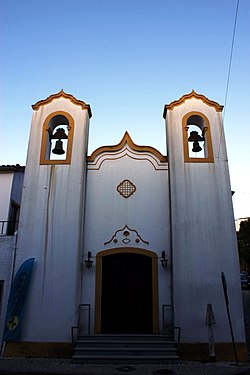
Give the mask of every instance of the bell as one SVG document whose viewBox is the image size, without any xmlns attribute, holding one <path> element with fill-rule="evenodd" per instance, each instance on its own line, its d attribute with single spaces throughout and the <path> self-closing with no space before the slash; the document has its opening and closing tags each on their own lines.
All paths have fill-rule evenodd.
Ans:
<svg viewBox="0 0 250 375">
<path fill-rule="evenodd" d="M 200 146 L 198 141 L 194 141 L 193 144 L 193 146 L 192 151 L 196 153 L 196 152 L 200 152 L 202 149 Z"/>
<path fill-rule="evenodd" d="M 65 130 L 63 128 L 59 128 L 55 131 L 57 132 L 50 138 L 55 139 L 68 139 L 68 137 L 65 133 Z"/>
<path fill-rule="evenodd" d="M 189 142 L 202 141 L 204 141 L 204 138 L 203 137 L 199 135 L 197 131 L 192 131 L 191 130 L 190 135 L 188 139 Z"/>
<path fill-rule="evenodd" d="M 52 153 L 59 155 L 61 155 L 65 153 L 65 151 L 63 149 L 63 142 L 61 140 L 57 140 L 55 144 L 55 148 L 52 151 Z"/>
</svg>

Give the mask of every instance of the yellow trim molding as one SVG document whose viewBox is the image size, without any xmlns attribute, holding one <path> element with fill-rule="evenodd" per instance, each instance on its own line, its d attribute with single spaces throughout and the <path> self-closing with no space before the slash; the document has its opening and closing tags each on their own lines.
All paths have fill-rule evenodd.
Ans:
<svg viewBox="0 0 250 375">
<path fill-rule="evenodd" d="M 76 99 L 73 95 L 65 93 L 62 89 L 61 91 L 58 92 L 58 93 L 50 95 L 50 96 L 43 100 L 38 101 L 38 102 L 33 105 L 32 106 L 33 110 L 37 111 L 41 106 L 48 104 L 54 100 L 62 97 L 66 99 L 68 99 L 74 104 L 81 106 L 82 109 L 84 109 L 88 110 L 89 116 L 90 119 L 92 116 L 92 114 L 91 109 L 89 104 L 87 104 L 83 101 Z"/>
<path fill-rule="evenodd" d="M 184 103 L 187 99 L 194 98 L 201 100 L 206 104 L 209 106 L 214 107 L 217 112 L 221 112 L 223 110 L 223 106 L 214 101 L 211 100 L 204 96 L 204 95 L 196 93 L 193 89 L 191 92 L 191 93 L 183 95 L 182 97 L 177 100 L 172 102 L 169 104 L 165 105 L 163 115 L 164 119 L 166 118 L 167 110 L 171 110 L 175 107 L 180 105 Z"/>
<path fill-rule="evenodd" d="M 95 306 L 95 321 L 94 330 L 96 334 L 101 334 L 101 301 L 102 279 L 102 258 L 105 256 L 122 253 L 131 253 L 144 255 L 152 258 L 152 302 L 153 324 L 153 334 L 159 334 L 159 321 L 158 282 L 158 261 L 157 254 L 152 251 L 136 248 L 131 247 L 129 248 L 119 248 L 106 250 L 99 252 L 96 256 L 96 283 Z"/>
<path fill-rule="evenodd" d="M 208 119 L 204 114 L 200 112 L 193 111 L 186 114 L 185 115 L 182 120 L 183 145 L 184 151 L 184 160 L 185 162 L 194 163 L 213 163 L 214 161 L 213 151 L 212 144 L 210 128 L 210 124 Z M 188 143 L 188 127 L 187 123 L 188 119 L 192 116 L 200 116 L 204 121 L 204 128 L 200 130 L 204 131 L 205 135 L 206 142 L 207 148 L 207 156 L 203 158 L 197 158 L 191 157 L 189 156 Z"/>
<path fill-rule="evenodd" d="M 69 164 L 71 163 L 71 159 L 73 142 L 74 126 L 74 122 L 73 118 L 69 113 L 62 111 L 58 111 L 51 113 L 45 120 L 43 126 L 42 135 L 42 139 L 40 157 L 40 165 L 52 165 Z M 67 149 L 66 155 L 66 159 L 62 160 L 56 160 L 46 159 L 46 155 L 47 139 L 49 135 L 48 131 L 49 125 L 50 120 L 57 115 L 61 115 L 67 118 L 69 125 Z"/>
<path fill-rule="evenodd" d="M 209 361 L 209 352 L 208 343 L 179 343 L 179 353 L 180 359 L 185 360 L 195 360 L 193 361 L 200 360 Z M 235 361 L 235 355 L 232 344 L 233 343 L 215 343 L 215 352 L 217 361 Z M 248 361 L 248 349 L 246 343 L 236 343 L 237 356 L 239 361 L 242 362 Z"/>
<path fill-rule="evenodd" d="M 107 146 L 103 146 L 95 150 L 91 155 L 87 157 L 87 161 L 92 162 L 94 162 L 97 157 L 101 154 L 103 153 L 110 152 L 110 153 L 119 151 L 127 144 L 133 151 L 142 152 L 147 152 L 153 154 L 158 158 L 160 162 L 167 162 L 167 157 L 163 155 L 156 149 L 150 146 L 140 146 L 135 144 L 127 131 L 126 131 L 121 141 L 116 145 Z"/>
<path fill-rule="evenodd" d="M 42 358 L 71 358 L 73 351 L 73 346 L 71 342 L 29 342 L 17 341 L 15 342 L 7 342 L 4 350 L 3 357 L 7 357 Z"/>
</svg>

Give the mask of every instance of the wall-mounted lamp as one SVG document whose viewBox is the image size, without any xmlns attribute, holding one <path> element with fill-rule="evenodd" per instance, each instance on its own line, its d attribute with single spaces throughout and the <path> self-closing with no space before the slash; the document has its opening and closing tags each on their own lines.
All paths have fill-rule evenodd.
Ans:
<svg viewBox="0 0 250 375">
<path fill-rule="evenodd" d="M 85 267 L 86 265 L 87 269 L 90 269 L 92 267 L 93 261 L 92 259 L 91 261 L 91 253 L 92 252 L 88 251 L 88 259 L 85 260 Z"/>
<path fill-rule="evenodd" d="M 168 259 L 166 259 L 166 256 L 165 251 L 162 251 L 162 257 L 161 261 L 163 268 L 166 268 L 167 267 Z"/>
</svg>

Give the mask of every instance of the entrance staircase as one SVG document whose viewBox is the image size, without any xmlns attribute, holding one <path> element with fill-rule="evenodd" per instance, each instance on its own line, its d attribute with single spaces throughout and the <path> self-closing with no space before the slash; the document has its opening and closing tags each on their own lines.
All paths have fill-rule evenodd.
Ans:
<svg viewBox="0 0 250 375">
<path fill-rule="evenodd" d="M 74 349 L 72 359 L 73 363 L 110 362 L 121 361 L 125 362 L 130 361 L 156 362 L 160 361 L 177 360 L 179 359 L 177 352 L 177 345 L 173 339 L 164 335 L 105 335 L 78 335 L 74 345 Z"/>
</svg>

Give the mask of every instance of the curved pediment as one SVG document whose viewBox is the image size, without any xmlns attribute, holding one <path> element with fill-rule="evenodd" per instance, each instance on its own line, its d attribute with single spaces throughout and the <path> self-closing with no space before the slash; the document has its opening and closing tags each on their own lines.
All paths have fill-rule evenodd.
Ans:
<svg viewBox="0 0 250 375">
<path fill-rule="evenodd" d="M 221 112 L 223 110 L 223 106 L 214 101 L 211 100 L 204 96 L 204 95 L 196 93 L 193 89 L 191 92 L 191 93 L 183 95 L 182 97 L 177 100 L 172 102 L 169 104 L 165 105 L 164 110 L 163 117 L 166 118 L 166 114 L 167 110 L 172 110 L 173 108 L 182 104 L 188 99 L 195 98 L 201 100 L 206 104 L 209 106 L 214 107 L 217 112 Z"/>
<path fill-rule="evenodd" d="M 128 132 L 126 131 L 122 139 L 118 144 L 110 146 L 103 146 L 95 150 L 87 159 L 88 162 L 95 162 L 101 155 L 108 154 L 113 154 L 118 152 L 121 151 L 127 147 L 132 151 L 133 151 L 137 154 L 139 153 L 143 153 L 152 154 L 159 162 L 166 163 L 167 161 L 167 157 L 163 155 L 156 149 L 150 146 L 140 146 L 134 143 Z"/>
<path fill-rule="evenodd" d="M 64 98 L 70 100 L 73 104 L 78 105 L 82 107 L 82 109 L 87 109 L 89 114 L 90 119 L 92 115 L 90 105 L 85 103 L 86 102 L 76 99 L 73 95 L 65 93 L 62 89 L 61 91 L 58 92 L 58 93 L 50 95 L 50 96 L 43 100 L 38 101 L 38 102 L 33 105 L 32 106 L 33 110 L 37 111 L 41 106 L 51 103 L 54 100 L 60 98 Z"/>
</svg>

